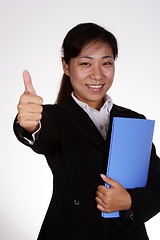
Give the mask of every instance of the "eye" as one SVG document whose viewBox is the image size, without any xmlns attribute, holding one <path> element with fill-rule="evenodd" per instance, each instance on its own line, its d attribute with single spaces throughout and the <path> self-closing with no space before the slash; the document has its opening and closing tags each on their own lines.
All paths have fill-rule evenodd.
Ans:
<svg viewBox="0 0 160 240">
<path fill-rule="evenodd" d="M 112 65 L 112 62 L 106 61 L 108 62 L 104 62 L 103 65 Z"/>
<path fill-rule="evenodd" d="M 90 66 L 90 63 L 88 62 L 83 62 L 79 64 L 85 66 Z"/>
</svg>

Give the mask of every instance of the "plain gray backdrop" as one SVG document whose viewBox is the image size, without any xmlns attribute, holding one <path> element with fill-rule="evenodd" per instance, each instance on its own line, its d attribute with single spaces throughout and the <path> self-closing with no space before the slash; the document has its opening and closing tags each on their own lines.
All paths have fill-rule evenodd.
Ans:
<svg viewBox="0 0 160 240">
<path fill-rule="evenodd" d="M 119 57 L 116 62 L 116 74 L 114 83 L 109 93 L 115 103 L 128 107 L 143 114 L 149 119 L 156 119 L 154 138 L 154 142 L 156 146 L 158 155 L 160 156 L 160 111 L 159 107 L 160 101 L 160 63 L 159 59 L 160 53 L 160 13 L 159 15 L 160 4 L 159 0 L 111 0 L 98 0 L 100 1 L 86 0 L 77 1 L 71 0 L 66 1 L 40 0 L 0 0 L 0 77 L 1 85 L 0 98 L 1 106 L 0 131 L 1 137 L 0 180 L 0 240 L 36 240 L 39 231 L 45 214 L 48 207 L 52 191 L 52 174 L 43 156 L 38 155 L 17 141 L 13 133 L 12 127 L 14 118 L 17 112 L 17 107 L 19 96 L 23 93 L 24 89 L 22 75 L 23 69 L 28 69 L 31 74 L 37 94 L 44 98 L 44 103 L 54 103 L 59 86 L 62 73 L 61 60 L 61 46 L 63 39 L 68 31 L 77 24 L 83 22 L 94 22 L 99 24 L 111 31 L 116 35 L 119 47 Z M 146 223 L 147 231 L 151 240 L 160 240 L 160 213 Z"/>
</svg>

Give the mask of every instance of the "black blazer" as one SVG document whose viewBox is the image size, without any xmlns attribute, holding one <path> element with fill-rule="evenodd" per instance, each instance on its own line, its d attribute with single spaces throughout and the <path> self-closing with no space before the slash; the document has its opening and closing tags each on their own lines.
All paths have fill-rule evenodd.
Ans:
<svg viewBox="0 0 160 240">
<path fill-rule="evenodd" d="M 37 153 L 45 155 L 47 162 L 53 173 L 54 181 L 53 195 L 37 240 L 86 240 L 90 239 L 95 240 L 103 239 L 110 240 L 115 240 L 119 239 L 127 240 L 129 239 L 144 240 L 148 239 L 144 223 L 160 211 L 160 161 L 156 154 L 154 144 L 152 149 L 150 165 L 147 185 L 145 188 L 127 189 L 131 196 L 132 200 L 132 208 L 134 215 L 134 220 L 129 219 L 127 211 L 121 211 L 120 218 L 112 219 L 105 219 L 101 217 L 101 212 L 97 209 L 95 200 L 97 187 L 103 183 L 100 177 L 101 173 L 106 173 L 108 155 L 112 122 L 114 116 L 133 118 L 145 118 L 144 116 L 131 110 L 115 105 L 114 104 L 110 114 L 110 123 L 107 140 L 105 141 L 94 124 L 89 117 L 77 104 L 71 97 L 66 102 L 60 105 L 44 105 L 42 120 L 42 127 L 33 146 L 30 145 L 23 137 L 32 137 L 20 127 L 16 120 L 14 123 L 14 131 L 17 137 L 21 142 L 30 147 Z"/>
</svg>

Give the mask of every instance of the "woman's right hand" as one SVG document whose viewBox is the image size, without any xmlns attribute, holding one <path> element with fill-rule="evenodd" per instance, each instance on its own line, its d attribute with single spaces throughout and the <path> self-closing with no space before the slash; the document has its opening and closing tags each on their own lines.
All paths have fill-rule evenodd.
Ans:
<svg viewBox="0 0 160 240">
<path fill-rule="evenodd" d="M 39 121 L 41 120 L 42 116 L 43 106 L 42 108 L 43 99 L 39 96 L 37 96 L 37 95 L 32 84 L 32 80 L 30 75 L 28 71 L 25 70 L 23 73 L 23 77 L 25 89 L 24 93 L 21 96 L 19 102 L 17 106 L 18 112 L 18 121 L 21 127 L 22 127 L 27 131 L 31 133 L 35 132 L 38 129 L 39 125 Z"/>
</svg>

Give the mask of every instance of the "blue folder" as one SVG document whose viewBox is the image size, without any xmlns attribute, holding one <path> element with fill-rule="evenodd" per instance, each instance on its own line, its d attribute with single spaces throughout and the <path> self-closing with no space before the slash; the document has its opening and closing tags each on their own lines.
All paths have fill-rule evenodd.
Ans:
<svg viewBox="0 0 160 240">
<path fill-rule="evenodd" d="M 112 130 L 111 137 L 110 148 L 108 160 L 108 164 L 106 174 L 108 176 L 119 182 L 124 188 L 132 188 L 145 187 L 147 181 L 150 158 L 155 121 L 153 120 L 115 117 L 113 120 Z M 106 218 L 110 218 L 119 217 L 119 212 L 114 212 L 110 213 L 102 212 L 102 217 Z M 106 187 L 110 187 L 109 185 L 105 183 Z"/>
</svg>

